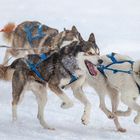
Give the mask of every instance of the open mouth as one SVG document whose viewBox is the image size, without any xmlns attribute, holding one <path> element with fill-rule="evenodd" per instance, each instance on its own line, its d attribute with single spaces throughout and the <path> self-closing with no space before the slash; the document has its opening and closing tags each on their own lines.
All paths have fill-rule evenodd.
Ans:
<svg viewBox="0 0 140 140">
<path fill-rule="evenodd" d="M 87 68 L 89 72 L 92 76 L 96 76 L 97 74 L 97 70 L 96 72 L 95 65 L 93 63 L 87 60 L 84 61 Z"/>
</svg>

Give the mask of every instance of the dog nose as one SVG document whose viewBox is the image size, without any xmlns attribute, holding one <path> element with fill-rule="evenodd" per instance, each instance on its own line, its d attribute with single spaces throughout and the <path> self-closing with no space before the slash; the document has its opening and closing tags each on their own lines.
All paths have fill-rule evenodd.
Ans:
<svg viewBox="0 0 140 140">
<path fill-rule="evenodd" d="M 100 58 L 98 61 L 99 64 L 102 64 L 103 62 L 102 58 L 101 60 Z"/>
</svg>

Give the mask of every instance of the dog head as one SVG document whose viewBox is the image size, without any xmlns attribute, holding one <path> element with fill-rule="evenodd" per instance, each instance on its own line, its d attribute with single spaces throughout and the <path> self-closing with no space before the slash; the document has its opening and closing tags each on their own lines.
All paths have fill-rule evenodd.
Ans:
<svg viewBox="0 0 140 140">
<path fill-rule="evenodd" d="M 100 53 L 99 49 L 96 43 L 94 34 L 92 32 L 89 37 L 88 41 L 81 40 L 80 43 L 81 47 L 82 45 L 82 50 L 84 53 L 84 55 L 88 55 L 86 56 L 91 55 L 99 55 Z"/>
<path fill-rule="evenodd" d="M 65 46 L 60 49 L 64 48 L 65 50 L 65 52 L 69 53 L 69 51 L 71 52 L 75 52 L 76 54 L 81 52 L 83 54 L 86 56 L 88 56 L 99 55 L 100 51 L 99 53 L 99 49 L 96 43 L 95 38 L 93 33 L 91 33 L 89 37 L 88 41 L 84 41 L 81 36 L 80 38 L 80 42 L 74 41 L 68 45 Z"/>
<path fill-rule="evenodd" d="M 60 43 L 59 48 L 61 48 L 72 43 L 73 42 L 77 41 L 77 43 L 79 43 L 81 38 L 82 38 L 80 34 L 75 26 L 72 26 L 71 30 L 68 30 L 64 28 L 64 31 L 60 33 L 62 34 L 61 37 L 61 45 Z"/>
</svg>

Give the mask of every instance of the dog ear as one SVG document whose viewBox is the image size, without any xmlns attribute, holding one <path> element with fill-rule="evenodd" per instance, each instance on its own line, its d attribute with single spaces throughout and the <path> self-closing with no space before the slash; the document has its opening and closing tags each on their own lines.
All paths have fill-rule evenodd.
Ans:
<svg viewBox="0 0 140 140">
<path fill-rule="evenodd" d="M 93 33 L 91 33 L 88 40 L 90 42 L 95 43 L 95 37 Z"/>
<path fill-rule="evenodd" d="M 66 28 L 64 28 L 64 31 L 66 31 Z"/>
<path fill-rule="evenodd" d="M 78 37 L 81 42 L 84 41 L 80 33 L 79 32 Z"/>
<path fill-rule="evenodd" d="M 78 33 L 78 32 L 77 28 L 73 25 L 71 30 L 76 33 Z"/>
<path fill-rule="evenodd" d="M 65 29 L 62 33 L 62 38 L 64 38 L 66 34 L 66 33 Z"/>
</svg>

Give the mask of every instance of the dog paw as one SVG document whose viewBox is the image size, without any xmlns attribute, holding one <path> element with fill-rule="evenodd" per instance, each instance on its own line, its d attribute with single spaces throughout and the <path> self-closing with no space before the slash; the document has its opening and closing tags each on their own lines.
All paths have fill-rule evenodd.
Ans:
<svg viewBox="0 0 140 140">
<path fill-rule="evenodd" d="M 85 115 L 83 115 L 83 117 L 81 119 L 83 125 L 87 125 L 89 122 L 89 117 L 88 117 Z"/>
<path fill-rule="evenodd" d="M 110 112 L 108 115 L 109 120 L 110 119 L 114 119 L 115 118 L 115 114 L 114 114 Z"/>
<path fill-rule="evenodd" d="M 43 128 L 46 129 L 50 130 L 54 130 L 56 129 L 47 125 L 44 125 Z"/>
<path fill-rule="evenodd" d="M 17 121 L 17 117 L 13 117 L 12 120 L 12 122 L 16 122 Z"/>
<path fill-rule="evenodd" d="M 140 120 L 140 117 L 138 116 L 136 116 L 134 120 L 135 125 L 136 124 L 139 124 Z"/>
<path fill-rule="evenodd" d="M 46 129 L 53 131 L 56 129 L 54 128 L 52 128 L 50 127 Z"/>
<path fill-rule="evenodd" d="M 63 102 L 61 105 L 61 108 L 66 109 L 70 108 L 74 105 L 73 104 L 72 102 L 67 103 Z"/>
<path fill-rule="evenodd" d="M 120 127 L 119 129 L 118 127 L 118 131 L 123 133 L 126 132 L 126 129 Z"/>
</svg>

